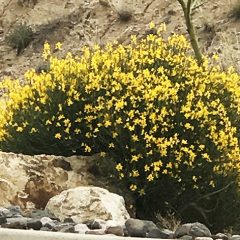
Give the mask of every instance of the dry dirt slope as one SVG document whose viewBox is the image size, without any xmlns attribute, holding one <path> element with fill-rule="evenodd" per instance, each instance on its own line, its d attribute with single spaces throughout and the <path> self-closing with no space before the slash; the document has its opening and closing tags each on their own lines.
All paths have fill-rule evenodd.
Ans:
<svg viewBox="0 0 240 240">
<path fill-rule="evenodd" d="M 149 22 L 153 20 L 157 25 L 163 22 L 167 24 L 167 36 L 173 32 L 186 34 L 183 16 L 179 3 L 175 0 L 136 0 L 126 4 L 127 7 L 131 6 L 133 11 L 133 16 L 131 20 L 127 22 L 122 22 L 119 18 L 117 13 L 112 8 L 100 3 L 108 0 L 0 0 L 0 80 L 5 76 L 22 77 L 25 70 L 29 68 L 37 68 L 41 63 L 41 56 L 42 46 L 45 40 L 48 40 L 52 45 L 58 41 L 62 41 L 64 50 L 61 54 L 68 52 L 66 51 L 78 52 L 81 46 L 97 43 L 102 44 L 116 40 L 127 43 L 131 34 L 135 34 L 141 36 L 146 32 Z M 205 53 L 219 52 L 224 66 L 235 65 L 240 71 L 240 22 L 232 18 L 230 13 L 233 5 L 240 0 L 214 0 L 210 1 L 198 0 L 206 3 L 195 9 L 193 14 L 201 46 Z M 25 22 L 33 27 L 35 31 L 33 42 L 30 45 L 20 56 L 16 56 L 16 51 L 11 49 L 5 42 L 5 38 L 14 25 L 19 22 Z"/>
</svg>

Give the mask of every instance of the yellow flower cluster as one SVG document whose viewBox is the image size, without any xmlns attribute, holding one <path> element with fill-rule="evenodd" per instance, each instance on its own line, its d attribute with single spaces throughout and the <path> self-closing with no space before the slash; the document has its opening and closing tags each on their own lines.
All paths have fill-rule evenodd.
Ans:
<svg viewBox="0 0 240 240">
<path fill-rule="evenodd" d="M 212 173 L 227 173 L 232 170 L 240 170 L 239 131 L 240 101 L 240 76 L 231 69 L 227 72 L 223 72 L 217 67 L 209 67 L 207 58 L 203 65 L 199 66 L 193 57 L 189 53 L 189 44 L 183 36 L 174 35 L 165 40 L 158 35 L 150 35 L 139 41 L 133 36 L 130 45 L 124 46 L 119 44 L 107 45 L 104 49 L 94 45 L 93 49 L 86 47 L 82 49 L 82 55 L 74 57 L 70 52 L 64 59 L 58 59 L 51 55 L 51 49 L 49 44 L 45 44 L 43 57 L 50 62 L 50 71 L 38 74 L 32 69 L 25 74 L 25 84 L 21 85 L 18 81 L 5 80 L 0 86 L 5 93 L 1 101 L 0 122 L 0 145 L 3 150 L 15 149 L 29 153 L 43 152 L 47 153 L 68 155 L 72 153 L 91 154 L 97 152 L 104 152 L 114 155 L 117 162 L 116 167 L 120 179 L 127 179 L 131 190 L 141 195 L 145 195 L 145 189 L 155 181 L 166 175 L 180 182 L 191 180 L 190 186 L 198 189 L 198 182 L 204 178 L 210 186 L 215 186 L 215 180 Z M 56 47 L 60 49 L 62 45 L 58 43 Z"/>
</svg>

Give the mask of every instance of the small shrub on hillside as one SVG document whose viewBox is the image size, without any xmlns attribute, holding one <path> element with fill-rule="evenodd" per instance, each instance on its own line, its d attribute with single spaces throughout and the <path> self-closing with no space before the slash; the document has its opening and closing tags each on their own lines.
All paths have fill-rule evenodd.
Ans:
<svg viewBox="0 0 240 240">
<path fill-rule="evenodd" d="M 6 42 L 13 48 L 17 50 L 17 55 L 19 55 L 29 44 L 32 40 L 33 36 L 33 32 L 32 28 L 25 23 L 21 23 L 17 25 L 16 25 L 6 38 Z"/>
<path fill-rule="evenodd" d="M 190 207 L 200 203 L 206 217 L 202 217 L 203 221 L 211 223 L 216 222 L 215 212 L 229 220 L 221 222 L 222 225 L 231 225 L 239 215 L 239 202 L 237 180 L 240 169 L 239 119 L 240 113 L 240 76 L 231 68 L 226 72 L 222 72 L 219 67 L 209 67 L 207 58 L 200 67 L 189 53 L 189 44 L 183 36 L 174 35 L 165 40 L 158 35 L 150 35 L 139 41 L 134 37 L 129 45 L 108 45 L 104 48 L 96 46 L 91 49 L 86 47 L 82 49 L 82 55 L 75 57 L 69 52 L 64 60 L 52 56 L 49 44 L 45 44 L 43 57 L 51 63 L 49 71 L 38 74 L 33 70 L 26 73 L 24 86 L 17 81 L 7 80 L 0 85 L 6 93 L 0 103 L 0 150 L 36 154 L 43 153 L 60 155 L 105 153 L 115 160 L 115 168 L 119 177 L 135 195 L 139 214 L 144 210 L 146 215 L 153 216 L 156 211 L 163 213 L 169 209 L 173 212 L 180 211 L 180 216 L 187 219 Z M 221 208 L 226 205 L 229 194 L 235 199 L 227 208 Z M 195 211 L 195 221 L 203 215 Z M 214 209 L 209 216 L 207 212 L 209 206 Z M 234 184 L 230 187 L 226 187 L 230 179 Z M 225 197 L 217 201 L 220 194 Z M 184 205 L 194 202 L 187 207 Z"/>
<path fill-rule="evenodd" d="M 240 1 L 237 1 L 233 7 L 232 12 L 233 17 L 238 20 L 240 20 Z"/>
</svg>

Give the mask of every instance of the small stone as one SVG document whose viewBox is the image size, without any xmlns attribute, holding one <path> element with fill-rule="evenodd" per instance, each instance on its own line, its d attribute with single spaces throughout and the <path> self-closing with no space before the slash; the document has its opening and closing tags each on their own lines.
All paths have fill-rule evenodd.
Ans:
<svg viewBox="0 0 240 240">
<path fill-rule="evenodd" d="M 233 235 L 228 239 L 231 240 L 240 240 L 240 235 Z"/>
<path fill-rule="evenodd" d="M 106 221 L 105 221 L 101 219 L 97 219 L 95 220 L 91 220 L 83 222 L 83 223 L 87 225 L 87 227 L 91 230 L 98 229 L 102 229 L 104 225 L 105 226 L 106 225 Z"/>
<path fill-rule="evenodd" d="M 229 238 L 226 234 L 220 233 L 218 233 L 215 235 L 217 239 L 219 239 L 228 240 Z"/>
<path fill-rule="evenodd" d="M 46 217 L 56 220 L 60 220 L 58 219 L 52 214 L 50 214 L 47 210 L 43 210 L 35 209 L 34 210 L 33 209 L 29 215 L 29 217 L 33 218 L 37 218 L 40 219 L 44 217 Z"/>
<path fill-rule="evenodd" d="M 44 226 L 48 223 L 52 223 L 55 221 L 48 217 L 42 217 L 40 220 L 43 226 Z"/>
<path fill-rule="evenodd" d="M 5 213 L 0 211 L 0 225 L 7 222 L 6 214 Z"/>
<path fill-rule="evenodd" d="M 56 224 L 52 229 L 52 231 L 59 232 L 74 232 L 74 224 L 68 223 L 58 223 L 60 224 Z"/>
<path fill-rule="evenodd" d="M 30 229 L 36 230 L 40 230 L 42 226 L 42 222 L 38 219 L 32 219 L 28 221 L 27 222 L 27 228 Z"/>
<path fill-rule="evenodd" d="M 194 222 L 190 229 L 189 234 L 190 235 L 194 237 L 211 237 L 211 233 L 209 229 L 203 224 L 196 222 L 195 224 Z"/>
<path fill-rule="evenodd" d="M 13 218 L 19 217 L 23 217 L 22 214 L 22 212 L 19 206 L 11 206 L 6 209 L 10 211 L 6 214 L 7 219 L 8 218 L 12 218 L 15 217 Z"/>
<path fill-rule="evenodd" d="M 174 237 L 174 232 L 168 229 L 161 229 L 161 231 L 169 236 L 168 238 L 171 239 L 175 238 Z"/>
<path fill-rule="evenodd" d="M 151 229 L 147 235 L 146 234 L 147 238 L 153 238 L 168 239 L 169 237 L 170 236 L 159 229 Z"/>
<path fill-rule="evenodd" d="M 75 233 L 75 229 L 73 225 L 68 225 L 63 227 L 62 227 L 59 232 L 71 233 Z"/>
<path fill-rule="evenodd" d="M 148 233 L 153 229 L 158 229 L 158 227 L 151 221 L 142 220 L 130 218 L 125 223 L 126 228 L 128 232 L 129 236 L 134 237 L 146 237 L 147 233 Z"/>
<path fill-rule="evenodd" d="M 108 234 L 113 234 L 119 236 L 124 236 L 124 231 L 123 227 L 119 225 L 120 226 L 113 226 L 107 227 L 105 233 Z"/>
<path fill-rule="evenodd" d="M 31 220 L 31 218 L 19 217 L 15 218 L 7 218 L 7 222 L 1 225 L 1 227 L 5 228 L 18 229 L 27 229 L 27 221 Z"/>
<path fill-rule="evenodd" d="M 181 239 L 184 240 L 192 240 L 192 236 L 187 235 L 181 236 L 180 240 Z"/>
<path fill-rule="evenodd" d="M 51 222 L 47 222 L 49 223 L 44 224 L 44 227 L 46 227 L 53 230 L 59 223 L 58 221 L 54 220 Z"/>
<path fill-rule="evenodd" d="M 90 230 L 87 226 L 86 224 L 85 224 L 78 224 L 74 226 L 74 230 L 76 233 L 85 234 L 87 230 L 88 232 Z"/>
<path fill-rule="evenodd" d="M 64 223 L 74 223 L 74 220 L 70 217 L 71 218 L 66 218 L 64 219 Z"/>
<path fill-rule="evenodd" d="M 190 223 L 184 224 L 178 227 L 175 232 L 173 237 L 180 238 L 185 235 L 189 235 L 193 237 L 211 237 L 211 233 L 209 229 L 203 224 L 196 222 L 194 223 Z"/>
</svg>

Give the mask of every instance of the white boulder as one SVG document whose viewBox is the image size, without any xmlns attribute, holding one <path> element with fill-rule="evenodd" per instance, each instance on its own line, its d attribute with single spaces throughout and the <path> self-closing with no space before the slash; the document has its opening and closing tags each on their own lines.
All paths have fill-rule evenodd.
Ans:
<svg viewBox="0 0 240 240">
<path fill-rule="evenodd" d="M 85 186 L 74 188 L 65 191 L 51 198 L 48 202 L 46 208 L 49 212 L 53 214 L 62 221 L 66 218 L 70 217 L 77 223 L 82 223 L 89 220 L 101 219 L 106 221 L 109 220 L 113 220 L 120 224 L 124 224 L 129 217 L 129 215 L 126 209 L 123 197 L 116 194 L 112 193 L 105 189 L 99 187 Z"/>
</svg>

